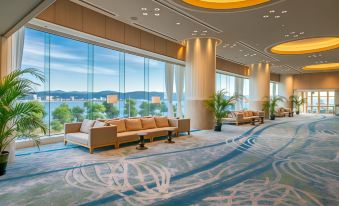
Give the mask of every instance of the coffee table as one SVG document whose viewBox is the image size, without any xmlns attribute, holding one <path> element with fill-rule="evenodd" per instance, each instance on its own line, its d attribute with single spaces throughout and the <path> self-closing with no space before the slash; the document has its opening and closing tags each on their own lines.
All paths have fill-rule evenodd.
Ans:
<svg viewBox="0 0 339 206">
<path fill-rule="evenodd" d="M 172 136 L 173 132 L 176 132 L 176 130 L 174 127 L 173 129 L 169 129 L 167 130 L 168 132 L 168 139 L 164 142 L 167 143 L 171 144 L 176 143 L 172 140 Z"/>
<path fill-rule="evenodd" d="M 252 119 L 251 117 L 251 125 L 255 125 L 255 120 L 257 119 L 253 117 Z"/>
<path fill-rule="evenodd" d="M 139 146 L 136 147 L 136 149 L 140 150 L 144 150 L 149 149 L 145 146 L 144 137 L 149 134 L 145 132 L 141 132 L 136 134 L 138 135 L 140 140 L 139 141 Z"/>
</svg>

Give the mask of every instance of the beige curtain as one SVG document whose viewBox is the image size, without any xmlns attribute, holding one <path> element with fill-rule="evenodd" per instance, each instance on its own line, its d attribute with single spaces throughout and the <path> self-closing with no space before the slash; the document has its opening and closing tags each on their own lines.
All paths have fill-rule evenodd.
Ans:
<svg viewBox="0 0 339 206">
<path fill-rule="evenodd" d="M 177 103 L 178 101 L 177 110 L 177 117 L 181 118 L 183 117 L 182 106 L 183 95 L 184 85 L 185 71 L 184 67 L 177 65 L 176 64 L 175 71 L 175 75 L 176 89 Z"/>
<path fill-rule="evenodd" d="M 243 78 L 241 78 L 235 77 L 235 86 L 234 84 L 235 91 L 235 95 L 243 95 L 243 87 L 244 83 Z M 236 103 L 235 108 L 236 111 L 244 109 L 243 108 L 243 102 L 244 101 L 240 100 Z"/>
<path fill-rule="evenodd" d="M 167 99 L 168 111 L 168 115 L 169 117 L 173 117 L 174 116 L 173 111 L 173 89 L 174 71 L 173 64 L 167 63 L 166 62 L 165 75 L 165 81 L 166 93 Z"/>
</svg>

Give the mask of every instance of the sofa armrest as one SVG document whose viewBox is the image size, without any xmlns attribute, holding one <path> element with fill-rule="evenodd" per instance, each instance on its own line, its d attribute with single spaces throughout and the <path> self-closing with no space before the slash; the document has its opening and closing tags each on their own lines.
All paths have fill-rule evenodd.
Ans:
<svg viewBox="0 0 339 206">
<path fill-rule="evenodd" d="M 169 123 L 171 127 L 176 127 L 178 128 L 178 132 L 189 132 L 190 130 L 190 119 L 177 119 L 171 118 L 170 120 L 169 118 Z"/>
<path fill-rule="evenodd" d="M 265 117 L 265 112 L 263 111 L 258 111 L 258 115 L 257 116 L 261 117 Z"/>
<path fill-rule="evenodd" d="M 65 134 L 70 133 L 75 133 L 80 132 L 81 124 L 83 123 L 79 122 L 75 122 L 77 123 L 65 123 L 64 126 L 64 130 Z"/>
<path fill-rule="evenodd" d="M 244 114 L 242 113 L 237 113 L 236 116 L 236 121 L 240 121 L 243 120 L 244 116 Z"/>
<path fill-rule="evenodd" d="M 114 145 L 117 140 L 117 126 L 106 126 L 102 127 L 99 127 L 91 128 L 89 134 L 89 143 L 88 143 L 90 147 L 106 146 L 110 145 Z"/>
</svg>

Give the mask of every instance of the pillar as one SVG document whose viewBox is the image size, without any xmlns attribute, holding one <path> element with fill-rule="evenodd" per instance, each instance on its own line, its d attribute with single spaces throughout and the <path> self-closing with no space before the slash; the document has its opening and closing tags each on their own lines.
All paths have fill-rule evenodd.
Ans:
<svg viewBox="0 0 339 206">
<path fill-rule="evenodd" d="M 339 115 L 339 90 L 335 90 L 335 113 L 338 117 Z"/>
<path fill-rule="evenodd" d="M 287 108 L 292 108 L 293 105 L 292 104 L 290 100 L 289 102 L 289 97 L 293 95 L 294 91 L 293 87 L 294 79 L 293 75 L 280 75 L 280 81 L 278 91 L 279 96 L 285 97 L 286 99 L 287 100 L 280 105 Z"/>
<path fill-rule="evenodd" d="M 251 64 L 250 67 L 250 80 L 249 84 L 250 90 L 250 94 L 249 109 L 257 111 L 261 111 L 266 98 L 268 98 L 270 94 L 269 92 L 270 82 L 270 65 L 267 63 L 259 63 L 257 64 Z"/>
<path fill-rule="evenodd" d="M 205 101 L 211 98 L 215 91 L 216 62 L 216 46 L 218 40 L 211 38 L 193 38 L 185 41 L 186 45 L 186 69 L 185 74 L 186 78 L 185 85 L 186 93 L 185 116 L 191 119 L 191 128 L 203 130 L 212 129 L 214 125 L 214 117 L 212 113 L 205 107 Z"/>
</svg>

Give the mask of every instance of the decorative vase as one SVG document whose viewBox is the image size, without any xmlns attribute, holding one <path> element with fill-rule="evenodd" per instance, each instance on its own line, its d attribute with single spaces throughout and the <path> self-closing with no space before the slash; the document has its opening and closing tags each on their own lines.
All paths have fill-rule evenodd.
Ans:
<svg viewBox="0 0 339 206">
<path fill-rule="evenodd" d="M 215 127 L 214 131 L 219 131 L 220 133 L 222 125 L 220 122 L 220 124 L 216 124 Z"/>
<path fill-rule="evenodd" d="M 270 115 L 270 120 L 275 120 L 275 115 Z"/>
<path fill-rule="evenodd" d="M 8 160 L 9 152 L 5 151 L 3 151 L 0 155 L 0 176 L 4 175 L 6 173 L 6 169 Z"/>
</svg>

